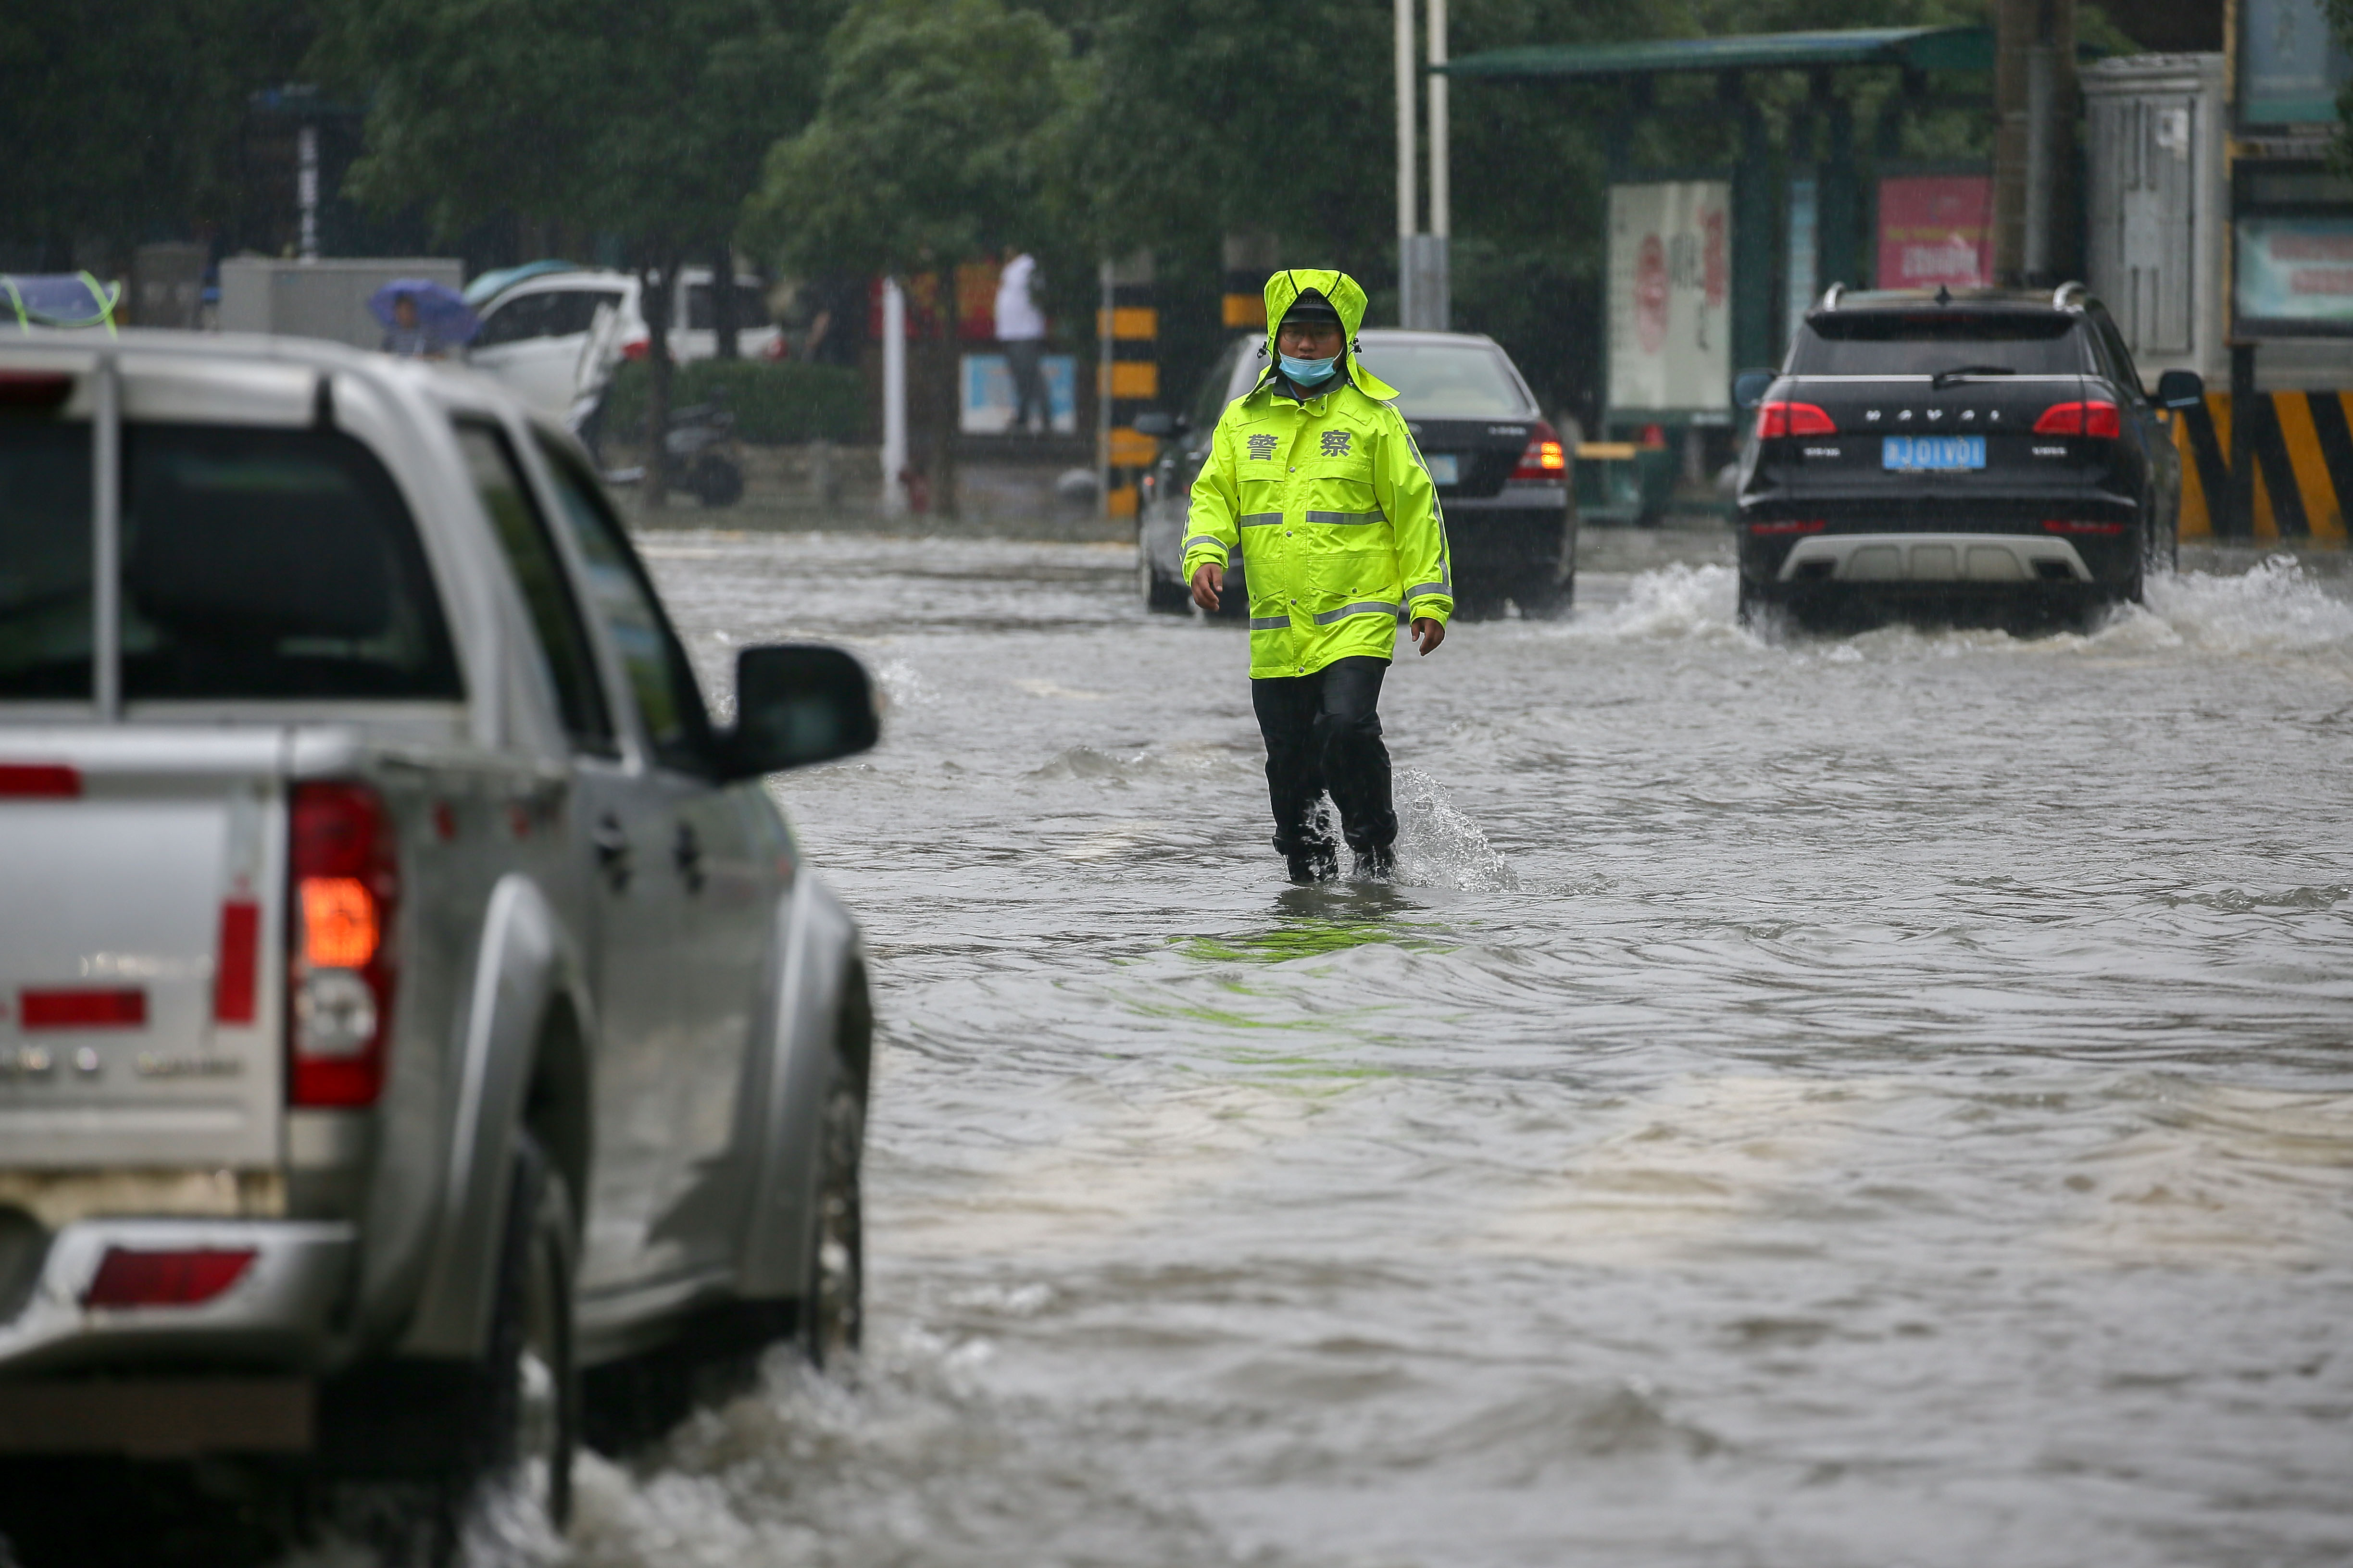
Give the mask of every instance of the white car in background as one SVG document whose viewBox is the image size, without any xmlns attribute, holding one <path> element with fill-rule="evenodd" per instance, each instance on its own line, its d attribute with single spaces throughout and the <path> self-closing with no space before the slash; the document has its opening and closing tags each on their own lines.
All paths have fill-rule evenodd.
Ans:
<svg viewBox="0 0 2353 1568">
<path fill-rule="evenodd" d="M 561 420 L 581 394 L 594 389 L 610 371 L 613 358 L 637 358 L 649 352 L 649 335 L 640 306 L 640 283 L 635 275 L 616 270 L 583 269 L 532 277 L 495 295 L 481 310 L 481 327 L 468 349 L 467 359 L 475 369 L 495 379 L 538 411 Z M 681 268 L 675 292 L 669 339 L 674 362 L 712 358 L 716 351 L 712 269 Z M 768 310 L 766 287 L 754 274 L 737 275 L 739 351 L 749 359 L 765 354 L 781 335 Z M 600 329 L 599 311 L 611 312 Z"/>
</svg>

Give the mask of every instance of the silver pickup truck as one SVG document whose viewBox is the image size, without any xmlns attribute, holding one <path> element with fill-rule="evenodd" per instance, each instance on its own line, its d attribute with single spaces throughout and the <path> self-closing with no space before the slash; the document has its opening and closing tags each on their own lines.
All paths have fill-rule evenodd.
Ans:
<svg viewBox="0 0 2353 1568">
<path fill-rule="evenodd" d="M 561 1525 L 587 1372 L 684 1346 L 794 1333 L 818 1360 L 857 1342 L 861 1274 L 859 1173 L 871 1026 L 856 926 L 799 857 L 761 775 L 864 750 L 878 732 L 867 677 L 838 649 L 785 645 L 741 651 L 732 725 L 717 726 L 646 573 L 575 445 L 479 377 L 307 342 L 132 332 L 10 340 L 0 370 L 0 1455 L 258 1456 L 325 1475 L 424 1474 L 449 1495 L 524 1484 Z"/>
</svg>

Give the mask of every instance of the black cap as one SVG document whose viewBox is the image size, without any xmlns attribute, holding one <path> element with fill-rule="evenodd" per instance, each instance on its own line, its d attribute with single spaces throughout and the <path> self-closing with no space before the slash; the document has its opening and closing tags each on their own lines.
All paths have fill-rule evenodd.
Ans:
<svg viewBox="0 0 2353 1568">
<path fill-rule="evenodd" d="M 1338 311 L 1319 290 L 1310 289 L 1303 292 L 1285 312 L 1279 325 L 1318 323 L 1340 324 L 1341 320 Z"/>
</svg>

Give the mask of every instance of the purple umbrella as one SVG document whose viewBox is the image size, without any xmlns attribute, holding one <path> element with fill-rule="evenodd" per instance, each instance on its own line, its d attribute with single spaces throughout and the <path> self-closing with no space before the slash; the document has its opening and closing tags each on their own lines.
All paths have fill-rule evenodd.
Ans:
<svg viewBox="0 0 2353 1568">
<path fill-rule="evenodd" d="M 368 302 L 371 312 L 388 329 L 396 326 L 396 302 L 404 296 L 412 300 L 416 307 L 419 331 L 437 345 L 459 345 L 470 341 L 481 323 L 458 291 L 438 281 L 407 279 L 390 281 L 373 293 Z"/>
</svg>

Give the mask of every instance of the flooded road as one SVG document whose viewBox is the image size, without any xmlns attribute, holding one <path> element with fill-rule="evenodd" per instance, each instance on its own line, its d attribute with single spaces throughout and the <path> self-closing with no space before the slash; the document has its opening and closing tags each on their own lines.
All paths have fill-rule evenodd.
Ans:
<svg viewBox="0 0 2353 1568">
<path fill-rule="evenodd" d="M 2194 572 L 2088 637 L 1883 632 L 1768 646 L 1734 628 L 1729 569 L 1674 561 L 1676 541 L 1595 539 L 1573 620 L 1460 625 L 1440 655 L 1395 668 L 1383 712 L 1400 781 L 1402 886 L 1289 889 L 1271 850 L 1239 631 L 1142 612 L 1123 548 L 661 531 L 646 550 L 709 674 L 753 640 L 838 639 L 880 671 L 894 704 L 881 751 L 781 788 L 804 850 L 867 924 L 881 1017 L 869 1173 L 870 1355 L 847 1385 L 772 1366 L 767 1383 L 627 1468 L 588 1460 L 573 1560 L 594 1564 L 1847 1565 L 2322 1564 L 2353 1557 L 2353 615 L 2340 588 L 2284 565 Z"/>
</svg>

